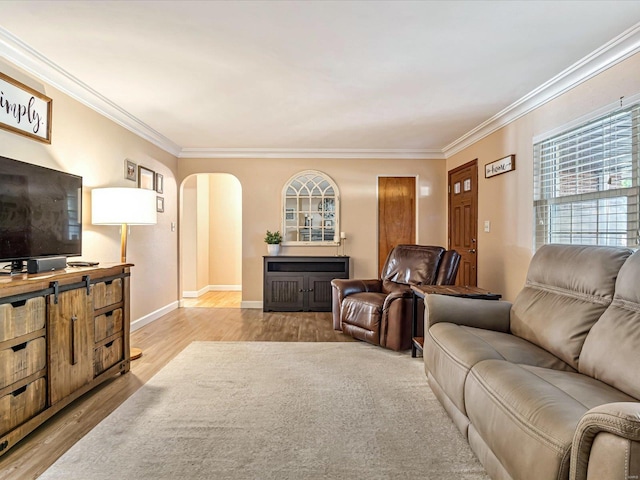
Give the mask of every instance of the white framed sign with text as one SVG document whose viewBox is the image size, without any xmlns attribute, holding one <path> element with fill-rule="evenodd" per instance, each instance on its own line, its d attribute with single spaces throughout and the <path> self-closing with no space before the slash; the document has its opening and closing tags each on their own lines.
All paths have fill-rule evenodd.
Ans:
<svg viewBox="0 0 640 480">
<path fill-rule="evenodd" d="M 51 114 L 52 100 L 48 97 L 13 79 L 4 74 L 0 73 L 0 128 L 46 143 L 51 144 Z"/>
<path fill-rule="evenodd" d="M 485 178 L 488 178 L 515 170 L 515 155 L 510 155 L 485 165 Z"/>
</svg>

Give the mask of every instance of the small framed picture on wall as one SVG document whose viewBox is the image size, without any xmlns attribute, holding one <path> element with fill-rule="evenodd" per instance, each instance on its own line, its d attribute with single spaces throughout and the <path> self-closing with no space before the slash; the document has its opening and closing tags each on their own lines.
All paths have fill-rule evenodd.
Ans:
<svg viewBox="0 0 640 480">
<path fill-rule="evenodd" d="M 156 192 L 160 194 L 163 194 L 163 175 L 159 173 L 156 173 L 155 183 L 156 187 Z"/>
<path fill-rule="evenodd" d="M 137 182 L 137 167 L 136 163 L 132 162 L 131 160 L 125 159 L 125 178 L 132 181 Z"/>
<path fill-rule="evenodd" d="M 158 196 L 157 199 L 157 212 L 162 213 L 164 212 L 164 198 Z"/>
<path fill-rule="evenodd" d="M 144 189 L 155 190 L 155 172 L 143 166 L 138 166 L 138 187 Z"/>
</svg>

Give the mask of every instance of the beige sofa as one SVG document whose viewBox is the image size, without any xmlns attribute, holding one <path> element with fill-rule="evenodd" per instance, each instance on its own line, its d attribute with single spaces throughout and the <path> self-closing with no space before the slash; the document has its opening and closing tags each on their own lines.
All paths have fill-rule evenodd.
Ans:
<svg viewBox="0 0 640 480">
<path fill-rule="evenodd" d="M 425 335 L 424 354 L 425 370 L 432 389 L 493 479 L 530 480 L 572 479 L 605 480 L 640 480 L 640 296 L 640 254 L 624 248 L 547 245 L 538 250 L 531 262 L 525 285 L 513 304 L 431 295 L 425 299 Z"/>
</svg>

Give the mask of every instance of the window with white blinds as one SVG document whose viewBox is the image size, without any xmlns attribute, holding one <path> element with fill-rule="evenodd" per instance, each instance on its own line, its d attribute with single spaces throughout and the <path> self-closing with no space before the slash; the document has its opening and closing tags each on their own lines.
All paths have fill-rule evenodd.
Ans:
<svg viewBox="0 0 640 480">
<path fill-rule="evenodd" d="M 540 142 L 534 145 L 534 195 L 535 249 L 546 243 L 623 246 L 637 247 L 639 234 L 638 185 L 638 148 L 640 103 L 627 108 L 619 110 Z"/>
</svg>

